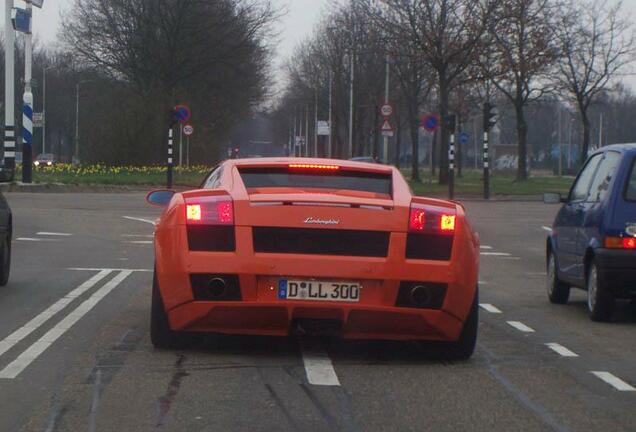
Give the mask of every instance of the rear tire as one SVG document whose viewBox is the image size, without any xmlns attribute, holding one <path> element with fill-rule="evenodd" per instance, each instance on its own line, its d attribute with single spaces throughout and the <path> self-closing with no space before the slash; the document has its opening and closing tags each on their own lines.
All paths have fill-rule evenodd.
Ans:
<svg viewBox="0 0 636 432">
<path fill-rule="evenodd" d="M 169 321 L 161 296 L 155 270 L 153 277 L 153 284 L 151 306 L 151 316 L 150 331 L 151 341 L 155 348 L 162 349 L 172 349 L 177 348 L 180 344 L 179 332 L 174 331 L 170 328 Z"/>
<path fill-rule="evenodd" d="M 565 304 L 568 302 L 570 294 L 570 287 L 558 278 L 558 269 L 555 256 L 553 252 L 549 253 L 547 267 L 547 287 L 548 297 L 551 303 L 556 304 Z"/>
<path fill-rule="evenodd" d="M 11 233 L 10 228 L 6 235 L 4 240 L 0 246 L 0 286 L 6 286 L 9 280 L 10 275 L 11 261 Z"/>
<path fill-rule="evenodd" d="M 587 288 L 588 300 L 587 302 L 589 315 L 592 321 L 601 322 L 606 322 L 611 320 L 613 314 L 615 302 L 614 296 L 608 291 L 606 286 L 598 276 L 598 267 L 593 259 L 589 267 L 587 278 Z"/>
<path fill-rule="evenodd" d="M 443 358 L 450 361 L 464 361 L 469 359 L 473 354 L 476 346 L 478 330 L 479 312 L 478 297 L 478 289 L 475 293 L 475 297 L 467 318 L 462 329 L 462 331 L 458 340 L 454 342 L 446 342 L 442 344 Z"/>
</svg>

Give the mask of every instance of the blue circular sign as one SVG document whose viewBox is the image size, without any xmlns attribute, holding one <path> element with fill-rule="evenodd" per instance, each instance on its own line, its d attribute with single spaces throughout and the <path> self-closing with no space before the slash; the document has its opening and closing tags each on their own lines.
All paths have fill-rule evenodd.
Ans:
<svg viewBox="0 0 636 432">
<path fill-rule="evenodd" d="M 459 136 L 459 142 L 462 144 L 466 144 L 469 142 L 469 138 L 470 138 L 469 134 L 465 132 L 462 132 Z"/>
<path fill-rule="evenodd" d="M 188 106 L 184 105 L 176 105 L 173 111 L 173 116 L 174 120 L 180 122 L 184 123 L 188 121 L 189 120 L 191 116 L 191 112 Z"/>
<path fill-rule="evenodd" d="M 425 116 L 424 116 L 421 120 L 422 127 L 429 132 L 435 132 L 440 126 L 440 118 L 438 115 L 434 114 L 429 114 Z"/>
</svg>

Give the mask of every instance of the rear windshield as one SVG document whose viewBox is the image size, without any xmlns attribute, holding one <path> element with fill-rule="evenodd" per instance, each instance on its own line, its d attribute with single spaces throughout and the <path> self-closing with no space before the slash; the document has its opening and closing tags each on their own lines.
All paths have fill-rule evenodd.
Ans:
<svg viewBox="0 0 636 432">
<path fill-rule="evenodd" d="M 625 198 L 629 201 L 636 201 L 636 158 L 632 164 L 631 172 L 626 187 L 626 194 Z"/>
<path fill-rule="evenodd" d="M 392 182 L 390 174 L 374 173 L 341 170 L 334 172 L 326 171 L 322 172 L 291 171 L 287 168 L 241 168 L 239 171 L 246 188 L 291 188 L 345 190 L 367 192 L 392 196 Z"/>
</svg>

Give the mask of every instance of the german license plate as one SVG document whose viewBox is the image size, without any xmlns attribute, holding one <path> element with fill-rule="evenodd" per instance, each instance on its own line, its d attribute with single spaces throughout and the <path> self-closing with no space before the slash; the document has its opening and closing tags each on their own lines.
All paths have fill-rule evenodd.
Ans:
<svg viewBox="0 0 636 432">
<path fill-rule="evenodd" d="M 359 302 L 361 288 L 360 284 L 355 282 L 303 280 L 281 279 L 279 283 L 278 297 L 281 299 L 296 300 L 323 301 L 355 302 Z"/>
</svg>

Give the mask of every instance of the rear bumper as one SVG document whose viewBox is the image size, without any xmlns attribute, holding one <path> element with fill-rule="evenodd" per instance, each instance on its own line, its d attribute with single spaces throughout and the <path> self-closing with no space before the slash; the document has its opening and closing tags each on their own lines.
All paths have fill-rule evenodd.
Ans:
<svg viewBox="0 0 636 432">
<path fill-rule="evenodd" d="M 605 286 L 617 297 L 636 297 L 636 251 L 632 250 L 597 249 L 595 252 L 595 258 L 600 277 Z"/>
<path fill-rule="evenodd" d="M 212 332 L 226 334 L 241 334 L 279 336 L 285 336 L 289 334 L 293 323 L 297 320 L 326 320 L 340 323 L 339 335 L 346 339 L 403 340 L 456 340 L 462 328 L 462 321 L 443 311 L 409 309 L 390 307 L 374 307 L 362 305 L 347 306 L 309 302 L 268 303 L 262 302 L 208 302 L 196 301 L 177 307 L 169 312 L 171 327 L 176 330 L 184 330 L 198 332 Z"/>
</svg>

